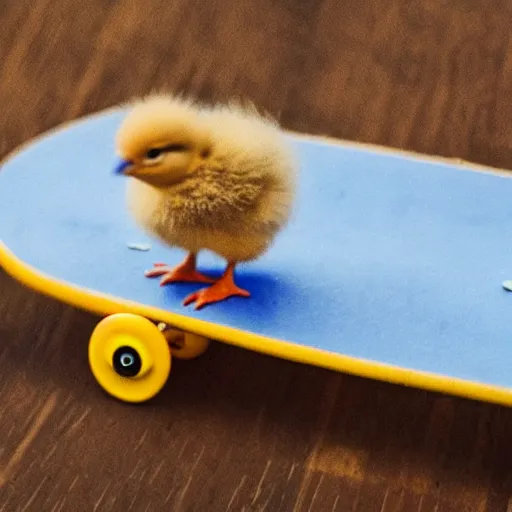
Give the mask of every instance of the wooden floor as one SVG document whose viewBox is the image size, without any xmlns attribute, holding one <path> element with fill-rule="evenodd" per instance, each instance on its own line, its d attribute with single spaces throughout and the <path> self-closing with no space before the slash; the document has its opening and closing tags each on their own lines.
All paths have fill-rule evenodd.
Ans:
<svg viewBox="0 0 512 512">
<path fill-rule="evenodd" d="M 0 512 L 88 511 L 250 511 L 429 512 L 510 511 L 512 507 L 512 410 L 365 380 L 298 365 L 224 346 L 215 346 L 198 361 L 176 364 L 167 388 L 153 403 L 134 408 L 107 398 L 93 380 L 87 364 L 87 340 L 98 319 L 37 295 L 0 274 Z M 209 100 L 224 100 L 235 95 L 248 97 L 277 116 L 286 128 L 387 145 L 512 168 L 512 4 L 506 0 L 143 0 L 3 0 L 0 4 L 0 155 L 4 156 L 17 145 L 58 124 L 161 87 L 182 91 Z"/>
</svg>

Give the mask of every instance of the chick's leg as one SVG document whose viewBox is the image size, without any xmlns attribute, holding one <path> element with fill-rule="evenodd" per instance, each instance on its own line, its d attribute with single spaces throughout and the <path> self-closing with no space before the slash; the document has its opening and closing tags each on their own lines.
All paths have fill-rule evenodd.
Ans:
<svg viewBox="0 0 512 512">
<path fill-rule="evenodd" d="M 145 272 L 145 276 L 150 278 L 163 276 L 160 282 L 161 286 L 174 282 L 214 283 L 215 280 L 203 274 L 196 270 L 196 255 L 192 253 L 189 253 L 183 262 L 179 265 L 173 268 L 161 263 L 155 264 L 153 269 Z"/>
<path fill-rule="evenodd" d="M 211 287 L 202 289 L 189 295 L 184 302 L 184 306 L 193 302 L 197 303 L 195 309 L 199 309 L 208 304 L 219 302 L 234 296 L 250 297 L 250 293 L 247 291 L 237 286 L 234 281 L 234 270 L 236 263 L 229 263 L 225 272 L 221 278 L 214 284 Z"/>
</svg>

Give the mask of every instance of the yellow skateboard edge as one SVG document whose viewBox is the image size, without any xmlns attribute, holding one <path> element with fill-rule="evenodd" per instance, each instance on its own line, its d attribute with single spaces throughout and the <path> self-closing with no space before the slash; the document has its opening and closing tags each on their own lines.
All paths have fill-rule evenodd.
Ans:
<svg viewBox="0 0 512 512">
<path fill-rule="evenodd" d="M 357 376 L 459 397 L 507 406 L 512 406 L 512 389 L 497 387 L 425 372 L 417 371 L 329 352 L 319 349 L 263 336 L 229 327 L 216 324 L 178 314 L 74 286 L 46 275 L 17 258 L 4 244 L 0 241 L 0 266 L 14 279 L 37 292 L 82 310 L 101 316 L 106 316 L 118 313 L 129 313 L 139 315 L 157 322 L 164 322 L 181 330 L 197 334 L 226 344 L 302 364 L 307 364 Z"/>
</svg>

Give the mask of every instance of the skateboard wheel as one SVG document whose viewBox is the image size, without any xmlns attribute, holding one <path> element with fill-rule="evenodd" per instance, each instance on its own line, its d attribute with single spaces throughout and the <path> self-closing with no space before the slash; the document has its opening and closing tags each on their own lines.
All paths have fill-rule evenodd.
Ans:
<svg viewBox="0 0 512 512">
<path fill-rule="evenodd" d="M 209 346 L 210 340 L 202 336 L 195 334 L 181 331 L 177 329 L 168 328 L 163 331 L 163 333 L 171 349 L 172 356 L 181 359 L 187 360 L 196 358 L 205 353 Z"/>
<path fill-rule="evenodd" d="M 112 396 L 122 401 L 134 403 L 147 401 L 156 395 L 164 386 L 168 378 L 171 367 L 171 355 L 168 343 L 165 337 L 153 323 L 145 318 L 131 314 L 116 314 L 103 319 L 94 330 L 89 343 L 89 362 L 92 373 L 100 386 Z"/>
</svg>

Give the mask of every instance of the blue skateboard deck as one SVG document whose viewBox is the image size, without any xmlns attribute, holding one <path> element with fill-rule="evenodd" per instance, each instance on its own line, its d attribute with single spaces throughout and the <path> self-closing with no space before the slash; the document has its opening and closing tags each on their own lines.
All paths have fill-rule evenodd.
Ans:
<svg viewBox="0 0 512 512">
<path fill-rule="evenodd" d="M 251 299 L 233 298 L 197 311 L 181 304 L 186 295 L 204 285 L 175 284 L 160 288 L 157 280 L 144 278 L 144 271 L 160 260 L 174 266 L 185 255 L 148 237 L 133 223 L 125 204 L 125 179 L 115 176 L 114 134 L 126 112 L 115 109 L 69 124 L 32 142 L 7 159 L 0 172 L 0 264 L 17 279 L 36 290 L 76 306 L 101 314 L 129 311 L 241 347 L 297 361 L 377 379 L 508 405 L 512 404 L 512 295 L 503 290 L 501 282 L 512 277 L 512 180 L 497 173 L 481 172 L 467 165 L 350 144 L 289 134 L 300 161 L 298 198 L 294 218 L 267 254 L 256 262 L 239 267 L 237 281 L 252 292 Z M 203 272 L 219 276 L 226 263 L 210 253 L 200 254 L 199 265 Z M 150 244 L 150 251 L 130 250 L 129 244 Z"/>
</svg>

